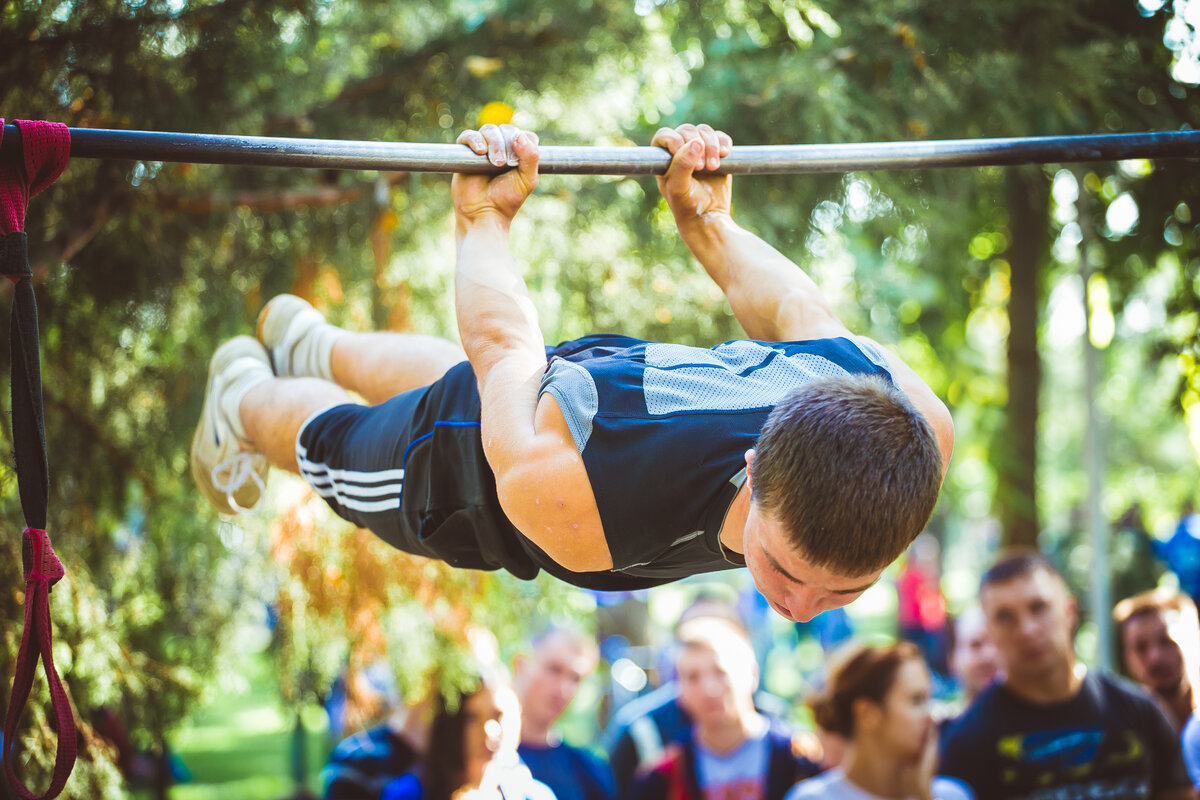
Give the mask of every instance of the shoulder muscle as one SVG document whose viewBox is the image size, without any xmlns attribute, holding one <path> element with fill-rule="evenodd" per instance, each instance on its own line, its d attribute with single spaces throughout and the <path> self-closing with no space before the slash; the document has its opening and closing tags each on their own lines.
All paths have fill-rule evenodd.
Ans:
<svg viewBox="0 0 1200 800">
<path fill-rule="evenodd" d="M 535 419 L 535 434 L 526 441 L 507 447 L 505 453 L 492 464 L 496 474 L 498 495 L 503 510 L 517 529 L 564 568 L 574 572 L 590 572 L 611 569 L 613 563 L 603 531 L 599 513 L 586 470 L 557 404 L 551 396 L 545 394 L 538 404 Z"/>
</svg>

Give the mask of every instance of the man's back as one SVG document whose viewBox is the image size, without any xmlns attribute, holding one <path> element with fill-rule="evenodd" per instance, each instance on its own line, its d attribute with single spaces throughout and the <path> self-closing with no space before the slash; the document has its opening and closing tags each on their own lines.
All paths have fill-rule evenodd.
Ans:
<svg viewBox="0 0 1200 800">
<path fill-rule="evenodd" d="M 360 732 L 345 739 L 335 747 L 322 771 L 322 781 L 325 787 L 325 797 L 331 800 L 375 800 L 389 782 L 413 768 L 417 761 L 417 753 L 406 740 L 387 725 L 383 724 Z"/>
<path fill-rule="evenodd" d="M 722 546 L 721 535 L 733 502 L 744 489 L 746 451 L 752 447 L 775 404 L 798 386 L 822 377 L 869 373 L 891 380 L 880 353 L 864 341 L 842 338 L 772 343 L 737 340 L 706 349 L 640 340 L 618 335 L 595 335 L 551 347 L 540 396 L 553 401 L 561 411 L 585 467 L 612 560 L 611 570 L 577 572 L 564 567 L 518 532 L 499 507 L 493 478 L 480 450 L 479 401 L 470 364 L 459 364 L 428 389 L 420 405 L 434 435 L 416 438 L 404 461 L 408 472 L 399 520 L 419 520 L 419 536 L 375 532 L 402 548 L 471 568 L 503 568 L 522 578 L 531 578 L 541 569 L 573 585 L 608 591 L 647 588 L 699 573 L 743 566 L 742 557 Z"/>
<path fill-rule="evenodd" d="M 1093 673 L 1086 676 L 1078 693 L 1066 702 L 1043 705 L 1029 703 L 999 683 L 984 691 L 964 714 L 943 733 L 940 774 L 962 780 L 970 786 L 979 799 L 1085 797 L 1152 798 L 1167 790 L 1190 785 L 1174 732 L 1158 707 L 1134 686 L 1109 676 Z"/>
<path fill-rule="evenodd" d="M 738 339 L 706 349 L 602 334 L 563 344 L 553 350 L 540 388 L 542 398 L 552 397 L 566 422 L 586 470 L 613 563 L 613 573 L 600 577 L 585 576 L 599 589 L 641 588 L 703 572 L 741 566 L 741 557 L 722 547 L 721 536 L 731 505 L 744 480 L 745 452 L 753 448 L 765 421 L 778 402 L 799 387 L 822 378 L 866 374 L 892 380 L 880 354 L 866 344 L 846 338 L 767 343 Z M 554 564 L 541 564 L 552 573 Z"/>
</svg>

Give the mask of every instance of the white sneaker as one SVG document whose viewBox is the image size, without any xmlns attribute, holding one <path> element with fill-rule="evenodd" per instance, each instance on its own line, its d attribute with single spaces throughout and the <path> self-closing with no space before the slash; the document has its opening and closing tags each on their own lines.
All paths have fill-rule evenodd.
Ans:
<svg viewBox="0 0 1200 800">
<path fill-rule="evenodd" d="M 248 336 L 238 336 L 222 344 L 212 357 L 201 419 L 194 434 L 190 458 L 192 474 L 201 491 L 218 511 L 231 514 L 244 512 L 256 506 L 262 498 L 269 466 L 265 457 L 253 451 L 246 438 L 239 411 L 240 402 L 253 386 L 273 377 L 268 353 L 258 341 Z"/>
<path fill-rule="evenodd" d="M 261 310 L 257 323 L 257 337 L 269 353 L 275 374 L 279 377 L 317 377 L 333 382 L 331 355 L 334 343 L 347 332 L 326 322 L 324 316 L 306 301 L 294 295 L 284 294 L 275 297 Z"/>
</svg>

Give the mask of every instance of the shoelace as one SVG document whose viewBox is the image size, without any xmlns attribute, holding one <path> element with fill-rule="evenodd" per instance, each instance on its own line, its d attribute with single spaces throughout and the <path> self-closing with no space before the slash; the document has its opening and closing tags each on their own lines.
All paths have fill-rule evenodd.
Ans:
<svg viewBox="0 0 1200 800">
<path fill-rule="evenodd" d="M 210 474 L 211 482 L 216 489 L 225 493 L 227 501 L 235 513 L 244 513 L 253 509 L 257 502 L 248 508 L 243 507 L 234 500 L 234 493 L 238 491 L 251 479 L 260 489 L 260 500 L 265 490 L 265 483 L 255 469 L 254 463 L 256 458 L 261 458 L 257 454 L 249 452 L 240 452 L 217 463 L 212 469 Z"/>
</svg>

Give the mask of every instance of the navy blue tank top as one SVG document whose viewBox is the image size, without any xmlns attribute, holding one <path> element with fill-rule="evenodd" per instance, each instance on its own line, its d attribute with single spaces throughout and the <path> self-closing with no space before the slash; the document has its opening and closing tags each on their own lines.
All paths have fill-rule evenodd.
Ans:
<svg viewBox="0 0 1200 800">
<path fill-rule="evenodd" d="M 595 497 L 614 564 L 613 571 L 650 586 L 698 573 L 742 566 L 742 558 L 721 548 L 719 537 L 724 518 L 744 478 L 744 453 L 753 447 L 770 411 L 789 393 L 810 380 L 849 374 L 875 374 L 892 380 L 882 353 L 870 340 L 842 338 L 791 342 L 731 341 L 707 349 L 600 334 L 565 343 L 552 350 L 539 393 L 550 393 L 558 402 L 584 463 Z"/>
</svg>

